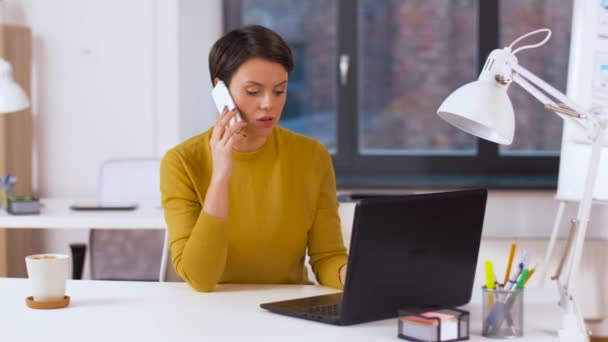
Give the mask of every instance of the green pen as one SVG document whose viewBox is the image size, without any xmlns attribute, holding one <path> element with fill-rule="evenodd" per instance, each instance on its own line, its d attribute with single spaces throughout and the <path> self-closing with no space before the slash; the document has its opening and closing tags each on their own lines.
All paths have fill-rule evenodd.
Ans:
<svg viewBox="0 0 608 342">
<path fill-rule="evenodd" d="M 522 273 L 515 287 L 515 289 L 522 289 L 528 277 L 530 272 L 529 269 L 525 269 Z"/>
</svg>

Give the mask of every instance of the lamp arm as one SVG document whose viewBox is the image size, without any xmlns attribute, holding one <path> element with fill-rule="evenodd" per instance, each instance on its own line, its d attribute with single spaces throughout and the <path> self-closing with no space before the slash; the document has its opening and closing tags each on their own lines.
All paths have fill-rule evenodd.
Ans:
<svg viewBox="0 0 608 342">
<path fill-rule="evenodd" d="M 602 121 L 599 131 L 595 136 L 592 143 L 591 153 L 582 197 L 578 207 L 576 223 L 576 228 L 573 246 L 567 251 L 566 274 L 557 279 L 557 285 L 560 297 L 559 305 L 566 312 L 562 323 L 562 328 L 558 334 L 563 341 L 588 341 L 584 320 L 576 299 L 575 278 L 578 274 L 586 232 L 588 227 L 591 212 L 593 192 L 597 178 L 603 140 L 606 129 L 606 121 Z"/>
<path fill-rule="evenodd" d="M 586 113 L 585 109 L 572 100 L 566 95 L 543 80 L 522 66 L 517 64 L 512 67 L 514 72 L 520 75 L 524 78 L 528 80 L 537 87 L 549 94 L 562 103 L 573 109 L 577 112 L 582 113 Z M 551 103 L 555 103 L 552 100 Z"/>
<path fill-rule="evenodd" d="M 606 122 L 603 122 L 599 134 L 595 135 L 591 148 L 591 155 L 589 161 L 582 198 L 579 204 L 577 215 L 577 228 L 573 247 L 569 254 L 568 263 L 566 270 L 566 280 L 563 285 L 566 287 L 566 290 L 572 292 L 574 285 L 574 280 L 578 269 L 580 265 L 580 261 L 586 232 L 590 219 L 593 197 L 593 192 L 595 185 L 597 179 L 602 147 L 606 128 Z"/>
<path fill-rule="evenodd" d="M 585 131 L 590 130 L 586 123 L 584 123 L 585 120 L 580 120 L 587 117 L 583 114 L 564 108 L 557 104 L 542 92 L 535 87 L 519 73 L 514 73 L 513 77 L 513 81 L 523 88 L 525 90 L 540 102 L 544 104 L 546 109 L 553 111 L 556 115 L 560 116 L 563 120 L 567 120 L 573 122 Z"/>
<path fill-rule="evenodd" d="M 529 93 L 539 101 L 545 104 L 555 104 L 555 102 L 535 87 L 524 77 L 519 73 L 513 73 L 513 81 L 516 83 Z"/>
<path fill-rule="evenodd" d="M 564 118 L 576 123 L 584 128 L 592 143 L 590 156 L 587 169 L 582 197 L 579 203 L 576 222 L 576 229 L 573 243 L 567 254 L 565 273 L 557 279 L 557 285 L 560 296 L 559 304 L 566 312 L 563 325 L 560 334 L 569 340 L 573 333 L 586 340 L 586 331 L 582 314 L 576 300 L 575 280 L 579 269 L 586 233 L 589 223 L 591 213 L 594 187 L 597 179 L 602 147 L 605 133 L 608 129 L 608 120 L 600 116 L 594 111 L 588 112 L 561 92 L 545 82 L 523 67 L 516 64 L 513 68 L 513 80 L 538 100 L 545 104 L 545 107 Z M 541 91 L 543 91 L 567 106 L 557 104 Z M 572 121 L 572 117 L 579 118 Z"/>
</svg>

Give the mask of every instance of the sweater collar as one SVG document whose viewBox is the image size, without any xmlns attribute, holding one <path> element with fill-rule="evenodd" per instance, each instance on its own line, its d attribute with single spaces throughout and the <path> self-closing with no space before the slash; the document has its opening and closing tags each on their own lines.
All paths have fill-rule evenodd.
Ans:
<svg viewBox="0 0 608 342">
<path fill-rule="evenodd" d="M 276 149 L 276 135 L 277 127 L 274 127 L 266 142 L 258 149 L 254 151 L 248 152 L 240 152 L 233 149 L 233 157 L 237 160 L 248 160 L 253 159 L 260 158 L 267 155 L 271 155 Z"/>
</svg>

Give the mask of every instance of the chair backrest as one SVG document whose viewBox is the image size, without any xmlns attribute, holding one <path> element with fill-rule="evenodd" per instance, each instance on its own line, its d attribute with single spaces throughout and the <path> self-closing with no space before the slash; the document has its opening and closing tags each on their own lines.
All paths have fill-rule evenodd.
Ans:
<svg viewBox="0 0 608 342">
<path fill-rule="evenodd" d="M 158 230 L 135 230 L 93 229 L 89 238 L 91 275 L 91 279 L 116 280 L 158 280 L 165 231 Z M 155 207 L 160 206 L 160 192 L 159 188 L 160 174 L 160 159 L 142 158 L 140 159 L 118 159 L 105 161 L 101 167 L 98 183 L 98 201 L 103 202 L 135 202 L 141 207 Z"/>
<path fill-rule="evenodd" d="M 106 161 L 102 164 L 98 181 L 98 200 L 101 202 L 137 202 L 140 206 L 153 207 L 159 207 L 161 203 L 161 196 L 159 188 L 160 176 L 160 160 L 155 158 L 137 158 L 135 159 L 115 159 Z"/>
</svg>

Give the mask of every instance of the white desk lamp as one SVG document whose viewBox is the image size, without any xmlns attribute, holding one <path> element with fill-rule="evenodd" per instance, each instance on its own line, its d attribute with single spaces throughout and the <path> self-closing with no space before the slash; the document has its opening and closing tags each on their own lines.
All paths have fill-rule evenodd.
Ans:
<svg viewBox="0 0 608 342">
<path fill-rule="evenodd" d="M 591 210 L 593 192 L 599 163 L 602 141 L 607 130 L 608 116 L 603 108 L 584 110 L 565 95 L 518 64 L 515 54 L 523 50 L 541 46 L 551 37 L 550 29 L 541 29 L 529 33 L 517 39 L 508 47 L 496 49 L 489 55 L 477 81 L 462 86 L 447 97 L 439 108 L 437 114 L 451 124 L 469 133 L 484 139 L 501 144 L 511 145 L 514 134 L 514 111 L 507 90 L 511 82 L 515 82 L 545 105 L 546 109 L 554 112 L 565 120 L 571 120 L 584 128 L 592 145 L 591 155 L 586 175 L 584 191 L 578 209 L 573 243 L 569 243 L 564 271 L 556 277 L 560 298 L 559 305 L 565 312 L 561 328 L 558 333 L 562 341 L 589 341 L 581 311 L 575 300 L 574 280 L 579 267 L 582 250 Z M 545 32 L 547 36 L 540 43 L 512 49 L 519 41 L 534 34 Z M 555 237 L 556 228 L 552 234 L 552 241 Z"/>
<path fill-rule="evenodd" d="M 4 59 L 0 58 L 0 114 L 16 112 L 23 110 L 29 107 L 29 102 L 27 96 L 21 87 L 14 81 L 12 73 L 12 68 L 9 62 Z"/>
</svg>

